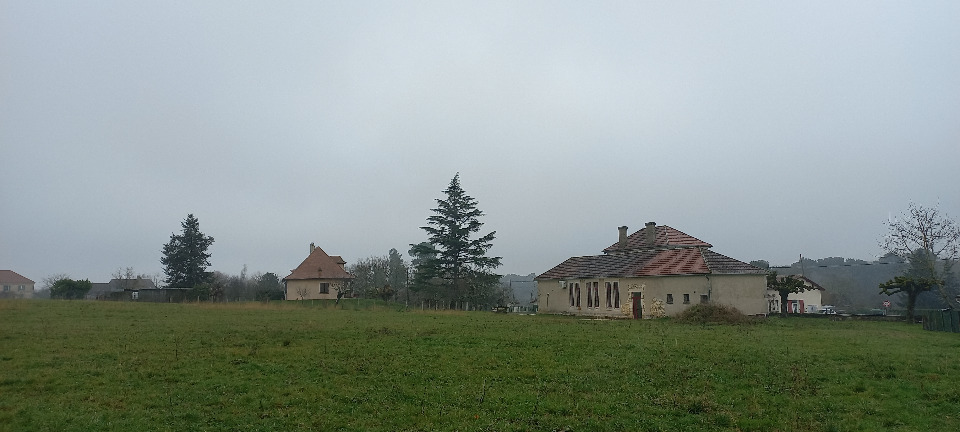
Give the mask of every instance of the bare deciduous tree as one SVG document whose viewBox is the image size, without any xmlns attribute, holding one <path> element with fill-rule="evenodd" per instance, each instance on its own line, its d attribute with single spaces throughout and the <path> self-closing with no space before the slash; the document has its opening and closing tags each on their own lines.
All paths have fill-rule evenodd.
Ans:
<svg viewBox="0 0 960 432">
<path fill-rule="evenodd" d="M 887 221 L 888 233 L 880 244 L 885 250 L 911 262 L 913 277 L 928 279 L 934 283 L 943 301 L 949 305 L 958 305 L 954 297 L 948 293 L 946 282 L 953 266 L 960 257 L 960 226 L 936 207 L 926 207 L 910 202 L 906 215 Z"/>
</svg>

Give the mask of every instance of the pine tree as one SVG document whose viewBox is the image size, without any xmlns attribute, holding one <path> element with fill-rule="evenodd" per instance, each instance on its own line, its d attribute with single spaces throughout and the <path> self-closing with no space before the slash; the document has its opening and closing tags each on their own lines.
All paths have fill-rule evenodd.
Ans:
<svg viewBox="0 0 960 432">
<path fill-rule="evenodd" d="M 469 302 L 473 305 L 480 305 L 489 300 L 499 281 L 499 276 L 491 271 L 500 266 L 501 257 L 486 257 L 495 236 L 495 231 L 474 239 L 470 238 L 472 234 L 478 233 L 483 224 L 477 219 L 484 214 L 476 207 L 476 200 L 466 194 L 460 185 L 459 174 L 456 174 L 445 191 L 446 199 L 437 199 L 438 207 L 431 210 L 436 214 L 427 218 L 428 226 L 420 227 L 428 233 L 428 241 L 418 244 L 412 244 L 411 254 L 416 257 L 413 283 L 417 289 L 453 304 L 457 302 Z"/>
<path fill-rule="evenodd" d="M 191 288 L 207 281 L 208 277 L 206 269 L 210 264 L 209 259 L 211 255 L 206 251 L 214 241 L 213 237 L 204 235 L 199 228 L 199 222 L 191 213 L 182 223 L 182 234 L 171 234 L 170 241 L 163 246 L 161 261 L 164 267 L 164 271 L 167 277 L 165 281 L 168 286 L 177 287 Z"/>
</svg>

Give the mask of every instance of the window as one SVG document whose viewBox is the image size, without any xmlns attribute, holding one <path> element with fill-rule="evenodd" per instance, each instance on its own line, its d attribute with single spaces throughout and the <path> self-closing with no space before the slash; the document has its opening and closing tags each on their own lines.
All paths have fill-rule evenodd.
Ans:
<svg viewBox="0 0 960 432">
<path fill-rule="evenodd" d="M 690 302 L 690 295 L 688 294 L 683 294 L 683 303 L 685 304 L 689 304 Z"/>
<path fill-rule="evenodd" d="M 580 308 L 581 303 L 580 296 L 580 288 L 579 283 L 574 283 L 575 289 L 575 296 L 576 306 Z"/>
<path fill-rule="evenodd" d="M 328 294 L 329 292 L 329 283 L 320 283 L 319 289 L 319 293 L 322 294 Z"/>
<path fill-rule="evenodd" d="M 586 282 L 587 294 L 587 307 L 589 308 L 594 306 L 593 303 L 593 296 L 592 294 L 590 282 Z"/>
<path fill-rule="evenodd" d="M 708 296 L 704 294 L 705 295 L 700 295 L 700 303 L 707 303 L 708 301 Z"/>
<path fill-rule="evenodd" d="M 611 306 L 612 308 L 612 286 L 611 282 L 607 282 L 605 283 L 606 293 L 606 307 L 610 308 Z"/>
<path fill-rule="evenodd" d="M 594 302 L 594 306 L 598 308 L 600 307 L 599 288 L 599 282 L 593 282 L 593 290 Z"/>
<path fill-rule="evenodd" d="M 25 290 L 25 286 L 24 285 L 20 285 L 19 287 L 19 291 L 23 291 Z"/>
<path fill-rule="evenodd" d="M 672 294 L 667 294 L 666 304 L 672 304 L 674 303 L 673 296 Z"/>
<path fill-rule="evenodd" d="M 614 302 L 614 308 L 620 308 L 620 294 L 618 282 L 613 282 Z"/>
<path fill-rule="evenodd" d="M 569 302 L 571 307 L 575 306 L 574 289 L 573 284 L 568 284 L 566 288 L 568 289 L 569 297 Z"/>
<path fill-rule="evenodd" d="M 4 285 L 3 287 L 3 291 L 6 292 L 10 291 L 10 286 L 8 285 Z"/>
<path fill-rule="evenodd" d="M 138 300 L 139 298 L 139 291 L 133 291 L 131 294 L 131 299 L 134 300 Z"/>
</svg>

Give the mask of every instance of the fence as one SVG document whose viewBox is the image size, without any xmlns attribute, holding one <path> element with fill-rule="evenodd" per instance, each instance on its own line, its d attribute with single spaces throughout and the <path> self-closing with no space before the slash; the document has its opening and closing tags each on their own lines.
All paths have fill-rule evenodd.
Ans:
<svg viewBox="0 0 960 432">
<path fill-rule="evenodd" d="M 941 310 L 937 311 L 927 311 L 922 314 L 922 322 L 924 330 L 951 332 L 956 333 L 960 333 L 960 311 L 954 310 Z"/>
</svg>

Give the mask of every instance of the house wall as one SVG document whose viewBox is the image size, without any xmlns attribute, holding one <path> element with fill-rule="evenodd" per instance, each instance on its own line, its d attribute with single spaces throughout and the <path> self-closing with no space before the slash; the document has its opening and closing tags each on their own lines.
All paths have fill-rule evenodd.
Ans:
<svg viewBox="0 0 960 432">
<path fill-rule="evenodd" d="M 307 279 L 303 280 L 285 280 L 286 292 L 286 300 L 336 299 L 338 288 L 343 286 L 343 281 L 336 279 Z M 321 283 L 329 283 L 328 293 L 320 294 L 320 287 Z M 302 297 L 300 290 L 303 290 Z"/>
<path fill-rule="evenodd" d="M 767 313 L 766 280 L 764 275 L 691 275 L 635 278 L 610 278 L 574 279 L 566 280 L 566 289 L 561 285 L 559 280 L 538 280 L 538 299 L 539 313 L 566 313 L 589 316 L 619 317 L 632 318 L 634 293 L 639 293 L 643 317 L 673 316 L 692 306 L 706 300 L 715 303 L 733 306 L 746 314 L 754 315 Z M 605 306 L 605 283 L 609 282 L 619 282 L 621 308 Z M 600 306 L 590 306 L 586 299 L 586 287 L 595 281 L 599 283 Z M 569 289 L 575 289 L 580 284 L 580 306 L 570 306 Z"/>
<path fill-rule="evenodd" d="M 35 291 L 33 283 L 5 283 L 0 284 L 0 298 L 21 298 L 28 299 L 33 297 Z"/>
<path fill-rule="evenodd" d="M 822 291 L 818 289 L 810 289 L 797 293 L 790 293 L 788 296 L 788 301 L 803 301 L 805 311 L 800 313 L 817 313 L 821 309 L 822 303 Z M 767 290 L 768 304 L 768 309 L 770 313 L 780 313 L 780 296 L 777 291 Z"/>
</svg>

